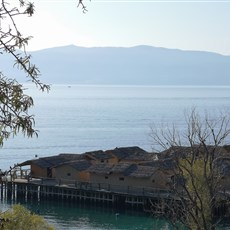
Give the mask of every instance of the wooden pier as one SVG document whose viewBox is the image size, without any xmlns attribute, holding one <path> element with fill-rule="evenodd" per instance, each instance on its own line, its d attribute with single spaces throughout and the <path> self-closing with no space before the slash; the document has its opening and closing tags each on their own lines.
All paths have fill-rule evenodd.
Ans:
<svg viewBox="0 0 230 230">
<path fill-rule="evenodd" d="M 100 203 L 115 207 L 126 207 L 137 208 L 141 210 L 145 210 L 149 205 L 149 199 L 156 199 L 165 198 L 170 196 L 169 191 L 163 191 L 154 189 L 132 188 L 128 187 L 124 189 L 123 187 L 119 186 L 114 186 L 107 184 L 98 184 L 77 182 L 65 184 L 59 181 L 48 179 L 33 179 L 29 180 L 23 179 L 16 179 L 9 181 L 2 181 L 0 185 L 0 195 L 1 199 L 9 199 L 15 201 L 22 198 L 26 200 L 31 198 L 39 201 L 48 199 L 53 200 L 64 200 L 73 202 L 96 203 Z"/>
<path fill-rule="evenodd" d="M 93 204 L 102 204 L 117 208 L 136 208 L 140 211 L 150 212 L 151 206 L 154 202 L 158 203 L 164 200 L 164 202 L 171 199 L 176 199 L 170 191 L 150 188 L 126 187 L 128 188 L 106 184 L 98 184 L 82 182 L 72 182 L 68 181 L 68 183 L 61 181 L 57 181 L 53 179 L 15 179 L 8 181 L 1 181 L 0 186 L 0 196 L 1 200 L 10 200 L 16 202 L 20 199 L 40 201 L 50 200 L 61 201 L 59 200 L 73 202 Z M 227 200 L 223 200 L 223 204 L 217 208 L 218 215 L 230 216 L 229 198 L 228 196 Z"/>
</svg>

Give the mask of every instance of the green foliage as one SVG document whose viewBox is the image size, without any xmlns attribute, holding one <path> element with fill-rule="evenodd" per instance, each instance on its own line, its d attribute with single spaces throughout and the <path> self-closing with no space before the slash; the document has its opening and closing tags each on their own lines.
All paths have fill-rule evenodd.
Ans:
<svg viewBox="0 0 230 230">
<path fill-rule="evenodd" d="M 19 17 L 27 16 L 31 17 L 35 13 L 34 4 L 27 0 L 10 1 L 5 0 L 1 0 L 0 7 L 0 55 L 8 55 L 12 56 L 15 62 L 14 67 L 16 67 L 23 71 L 28 80 L 35 84 L 41 91 L 49 91 L 50 86 L 42 83 L 39 78 L 40 74 L 39 70 L 35 65 L 31 63 L 31 55 L 26 52 L 26 47 L 29 41 L 33 37 L 29 36 L 23 36 L 18 27 L 16 21 Z M 34 120 L 34 116 L 29 114 L 29 110 L 33 105 L 33 99 L 29 96 L 25 94 L 25 90 L 22 85 L 17 82 L 17 76 L 12 77 L 5 76 L 1 69 L 0 65 L 0 145 L 3 145 L 4 141 L 12 135 L 15 135 L 20 132 L 29 137 L 36 136 L 37 132 L 34 128 L 35 123 Z M 44 219 L 36 215 L 29 213 L 26 209 L 19 205 L 15 205 L 12 210 L 10 210 L 0 215 L 1 220 L 0 225 L 1 223 L 0 229 L 14 229 L 31 230 L 42 229 L 40 230 L 49 229 L 53 229 L 44 220 Z M 83 3 L 83 0 L 79 0 L 78 6 L 82 6 L 83 13 L 87 11 Z"/>
<path fill-rule="evenodd" d="M 31 63 L 31 55 L 28 54 L 25 49 L 31 37 L 29 36 L 26 37 L 22 35 L 15 21 L 18 17 L 31 16 L 34 14 L 34 4 L 26 0 L 18 0 L 19 5 L 17 7 L 17 2 L 10 2 L 3 0 L 0 4 L 0 55 L 11 55 L 16 63 L 14 65 L 24 72 L 26 77 L 36 85 L 41 91 L 49 90 L 49 86 L 39 81 L 39 70 L 35 65 Z M 34 128 L 34 115 L 29 114 L 29 110 L 33 105 L 33 99 L 29 96 L 25 94 L 25 90 L 21 84 L 16 80 L 17 76 L 14 76 L 14 78 L 5 76 L 3 72 L 0 71 L 0 145 L 2 145 L 7 138 L 12 135 L 15 135 L 20 132 L 29 137 L 36 136 L 37 132 Z"/>
<path fill-rule="evenodd" d="M 11 210 L 9 210 L 1 214 L 0 213 L 1 223 L 0 229 L 9 230 L 53 230 L 54 228 L 47 223 L 42 217 L 34 214 L 31 214 L 27 209 L 20 205 L 14 205 Z"/>
<path fill-rule="evenodd" d="M 0 98 L 0 145 L 2 145 L 4 140 L 8 138 L 11 134 L 15 135 L 19 132 L 21 132 L 28 137 L 32 137 L 33 135 L 37 135 L 37 131 L 33 129 L 34 120 L 33 116 L 28 114 L 28 111 L 31 106 L 33 106 L 33 99 L 29 96 L 25 95 L 23 91 L 23 86 L 15 80 L 10 80 L 3 77 L 0 72 L 0 88 L 1 86 Z"/>
<path fill-rule="evenodd" d="M 224 186 L 221 180 L 223 177 L 223 169 L 221 165 L 225 157 L 230 155 L 230 151 L 226 147 L 227 139 L 230 133 L 230 116 L 221 114 L 219 117 L 211 118 L 206 114 L 201 118 L 194 108 L 191 113 L 186 117 L 187 129 L 182 135 L 174 126 L 170 129 L 164 128 L 158 129 L 154 127 L 152 135 L 154 142 L 166 149 L 167 154 L 175 164 L 174 174 L 175 178 L 183 179 L 180 181 L 172 181 L 171 189 L 175 197 L 168 204 L 164 202 L 166 212 L 165 214 L 178 230 L 178 222 L 183 224 L 187 229 L 196 230 L 214 230 L 220 220 L 215 214 L 215 210 L 218 206 L 221 200 L 220 193 L 223 194 L 224 190 Z"/>
<path fill-rule="evenodd" d="M 183 176 L 186 182 L 185 187 L 186 195 L 189 196 L 188 207 L 190 214 L 186 216 L 187 220 L 186 219 L 187 226 L 191 229 L 197 229 L 198 223 L 203 223 L 205 220 L 206 229 L 211 229 L 212 225 L 213 225 L 212 220 L 212 194 L 210 194 L 209 186 L 207 178 L 211 178 L 211 170 L 206 167 L 210 164 L 205 164 L 204 159 L 200 158 L 192 159 L 189 156 L 189 160 L 185 159 L 180 160 L 179 166 L 182 171 Z"/>
<path fill-rule="evenodd" d="M 35 65 L 31 63 L 31 56 L 26 51 L 26 47 L 28 43 L 32 36 L 26 36 L 28 37 L 23 36 L 18 27 L 15 20 L 20 17 L 27 16 L 32 16 L 34 13 L 34 6 L 32 2 L 22 0 L 18 0 L 19 6 L 17 6 L 17 2 L 9 2 L 2 0 L 0 4 L 0 55 L 9 54 L 14 58 L 16 66 L 20 69 L 25 72 L 25 74 L 28 78 L 30 80 L 36 84 L 41 90 L 49 89 L 49 86 L 45 85 L 39 81 L 39 70 Z M 1 79 L 4 73 L 0 73 L 2 74 Z"/>
</svg>

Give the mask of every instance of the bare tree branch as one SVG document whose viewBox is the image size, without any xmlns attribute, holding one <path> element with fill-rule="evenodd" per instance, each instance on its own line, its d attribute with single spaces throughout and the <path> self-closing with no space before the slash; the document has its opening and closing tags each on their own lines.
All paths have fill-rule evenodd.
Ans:
<svg viewBox="0 0 230 230">
<path fill-rule="evenodd" d="M 196 111 L 196 109 L 192 109 L 190 114 L 186 114 L 187 133 L 183 133 L 181 139 L 180 134 L 173 124 L 171 130 L 167 129 L 163 125 L 160 129 L 156 125 L 151 130 L 151 136 L 153 139 L 153 143 L 161 147 L 165 147 L 165 151 L 160 151 L 158 155 L 162 161 L 170 159 L 174 162 L 173 179 L 170 187 L 174 198 L 170 201 L 173 205 L 168 205 L 163 201 L 165 213 L 174 226 L 178 226 L 178 222 L 182 223 L 186 227 L 191 230 L 195 229 L 214 230 L 220 220 L 216 215 L 215 211 L 223 198 L 218 194 L 223 194 L 225 189 L 223 165 L 228 163 L 225 160 L 225 156 L 230 157 L 230 151 L 225 145 L 230 133 L 230 115 L 222 115 L 215 119 L 211 119 L 206 113 L 202 118 Z M 184 143 L 188 145 L 181 145 Z"/>
</svg>

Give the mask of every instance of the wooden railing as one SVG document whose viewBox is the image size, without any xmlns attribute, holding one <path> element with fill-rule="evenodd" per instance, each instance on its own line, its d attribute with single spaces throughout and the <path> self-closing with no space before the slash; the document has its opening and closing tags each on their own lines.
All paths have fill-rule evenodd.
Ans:
<svg viewBox="0 0 230 230">
<path fill-rule="evenodd" d="M 62 179 L 57 180 L 55 179 L 49 179 L 45 178 L 47 179 L 42 179 L 41 182 L 43 184 L 55 184 L 58 186 L 67 186 L 67 187 L 79 189 L 84 190 L 99 191 L 117 193 L 125 194 L 142 196 L 153 197 L 160 197 L 164 196 L 165 197 L 170 196 L 171 192 L 169 189 L 162 189 L 150 187 L 133 186 L 127 185 L 126 186 L 113 184 L 109 183 L 105 183 L 85 182 L 72 180 Z"/>
</svg>

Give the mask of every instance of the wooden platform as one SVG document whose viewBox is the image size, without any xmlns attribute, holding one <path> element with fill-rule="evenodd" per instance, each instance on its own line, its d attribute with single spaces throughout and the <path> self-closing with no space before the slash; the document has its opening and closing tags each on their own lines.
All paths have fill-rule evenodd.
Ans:
<svg viewBox="0 0 230 230">
<path fill-rule="evenodd" d="M 130 187 L 126 188 L 119 186 L 106 185 L 82 182 L 68 183 L 64 183 L 63 181 L 57 181 L 53 179 L 37 179 L 33 178 L 27 179 L 19 179 L 21 178 L 10 181 L 2 181 L 0 184 L 0 195 L 1 199 L 6 199 L 16 201 L 20 198 L 26 199 L 34 199 L 38 201 L 49 199 L 58 200 L 64 200 L 74 202 L 101 203 L 121 208 L 135 207 L 140 210 L 147 211 L 151 210 L 151 204 L 154 202 L 159 202 L 169 200 L 175 198 L 170 191 L 157 189 Z M 229 199 L 230 197 L 225 197 L 227 202 L 218 210 L 221 212 L 230 214 Z"/>
<path fill-rule="evenodd" d="M 127 188 L 125 189 L 120 186 L 115 186 L 107 185 L 107 189 L 105 189 L 105 185 L 89 183 L 84 183 L 76 182 L 73 184 L 65 184 L 55 180 L 49 179 L 37 179 L 33 178 L 29 180 L 27 179 L 16 179 L 12 181 L 2 181 L 0 185 L 0 195 L 2 199 L 7 199 L 16 200 L 19 198 L 29 199 L 30 198 L 35 199 L 39 201 L 44 199 L 65 200 L 84 202 L 92 203 L 96 202 L 103 203 L 114 206 L 127 207 L 137 207 L 141 210 L 146 210 L 149 205 L 149 199 L 160 199 L 170 196 L 166 191 L 154 190 L 139 188 Z"/>
</svg>

